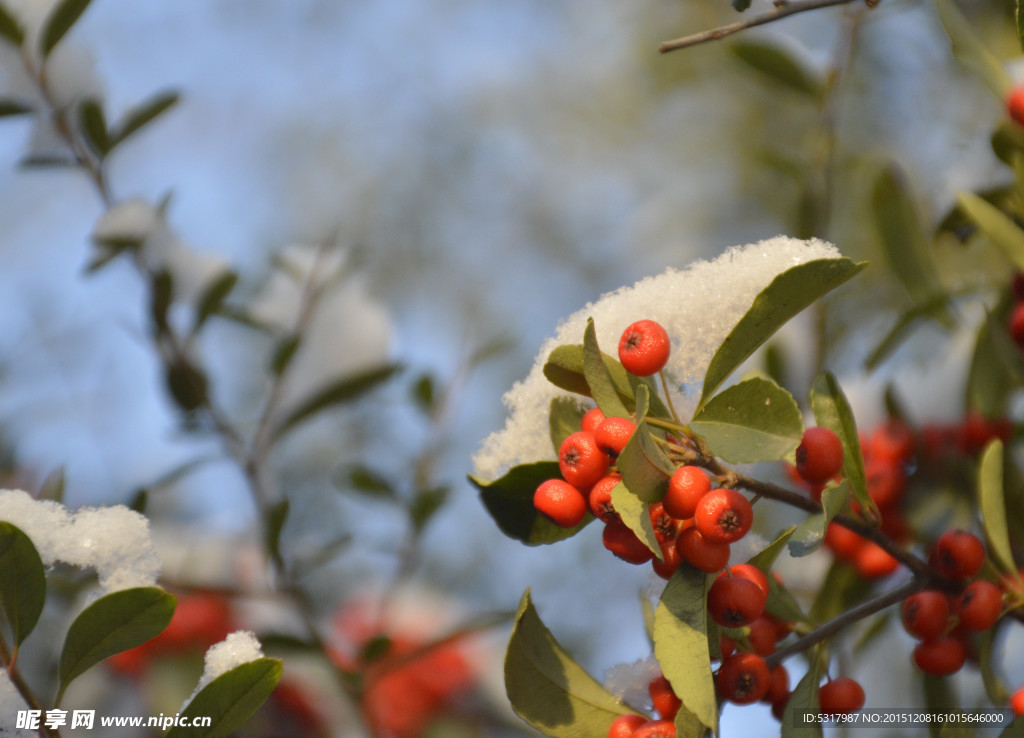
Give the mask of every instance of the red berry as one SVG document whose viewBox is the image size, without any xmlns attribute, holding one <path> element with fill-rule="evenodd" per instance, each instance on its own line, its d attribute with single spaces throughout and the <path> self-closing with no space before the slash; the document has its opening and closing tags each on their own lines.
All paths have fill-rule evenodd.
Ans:
<svg viewBox="0 0 1024 738">
<path fill-rule="evenodd" d="M 933 639 L 943 634 L 947 628 L 950 612 L 948 598 L 944 593 L 931 590 L 927 590 L 913 594 L 904 601 L 901 607 L 901 613 L 904 626 L 909 634 L 921 640 Z"/>
<path fill-rule="evenodd" d="M 657 720 L 645 723 L 633 733 L 632 738 L 676 738 L 677 734 L 673 721 L 669 720 Z"/>
<path fill-rule="evenodd" d="M 711 619 L 724 627 L 741 627 L 750 624 L 763 614 L 766 596 L 759 586 L 750 580 L 737 576 L 732 577 L 720 576 L 712 585 L 708 592 L 707 607 Z"/>
<path fill-rule="evenodd" d="M 559 468 L 565 480 L 579 489 L 589 489 L 606 474 L 610 459 L 598 447 L 593 433 L 581 431 L 572 434 L 564 440 L 559 450 Z"/>
<path fill-rule="evenodd" d="M 829 429 L 818 426 L 805 429 L 801 442 L 796 451 L 796 468 L 802 478 L 812 484 L 824 484 L 834 477 L 843 467 L 843 449 L 841 441 L 835 433 Z"/>
<path fill-rule="evenodd" d="M 966 659 L 966 653 L 963 643 L 954 637 L 943 636 L 936 639 L 923 641 L 916 646 L 913 652 L 913 659 L 917 667 L 926 673 L 939 676 L 953 674 L 962 667 Z"/>
<path fill-rule="evenodd" d="M 755 653 L 763 657 L 769 656 L 776 651 L 776 629 L 774 623 L 763 615 L 750 624 L 747 639 Z"/>
<path fill-rule="evenodd" d="M 896 418 L 892 418 L 875 430 L 867 441 L 865 455 L 875 459 L 902 464 L 907 462 L 914 455 L 915 445 L 913 434 L 905 422 Z"/>
<path fill-rule="evenodd" d="M 901 466 L 898 462 L 881 458 L 873 458 L 865 465 L 865 473 L 867 490 L 870 497 L 881 509 L 890 508 L 901 500 L 906 486 L 906 477 Z"/>
<path fill-rule="evenodd" d="M 619 716 L 614 720 L 609 729 L 607 738 L 631 738 L 634 734 L 636 729 L 648 722 L 647 718 L 636 714 Z"/>
<path fill-rule="evenodd" d="M 723 634 L 720 637 L 720 659 L 723 660 L 732 655 L 735 651 L 735 641 L 731 638 Z"/>
<path fill-rule="evenodd" d="M 658 323 L 651 320 L 640 320 L 628 326 L 621 336 L 618 349 L 620 361 L 628 372 L 636 376 L 648 376 L 658 373 L 667 363 L 671 347 L 667 331 Z"/>
<path fill-rule="evenodd" d="M 894 573 L 899 567 L 899 561 L 892 556 L 876 543 L 872 541 L 865 540 L 863 544 L 858 548 L 854 556 L 853 565 L 859 576 L 865 579 L 878 579 Z"/>
<path fill-rule="evenodd" d="M 612 416 L 601 422 L 594 433 L 596 442 L 601 451 L 610 456 L 617 457 L 626 445 L 636 429 L 636 425 L 627 418 Z"/>
<path fill-rule="evenodd" d="M 598 407 L 594 407 L 587 411 L 583 416 L 581 420 L 581 430 L 587 432 L 595 432 L 600 423 L 605 420 L 605 416 L 602 410 Z"/>
<path fill-rule="evenodd" d="M 585 515 L 587 507 L 586 501 L 578 489 L 564 481 L 555 479 L 551 479 L 540 484 L 534 493 L 533 502 L 536 509 L 545 515 L 562 528 L 572 528 L 579 524 Z"/>
<path fill-rule="evenodd" d="M 681 519 L 691 518 L 695 515 L 699 502 L 711 489 L 711 482 L 707 475 L 701 468 L 694 466 L 683 466 L 676 469 L 669 481 L 668 488 L 662 501 L 667 512 L 674 517 Z"/>
<path fill-rule="evenodd" d="M 738 653 L 725 659 L 720 667 L 716 680 L 717 689 L 723 698 L 737 704 L 749 704 L 760 700 L 767 692 L 770 685 L 770 674 L 764 659 L 753 653 Z"/>
<path fill-rule="evenodd" d="M 1002 591 L 997 585 L 985 580 L 976 580 L 967 586 L 958 599 L 956 608 L 961 624 L 968 630 L 978 632 L 988 630 L 997 622 L 1001 614 L 1003 603 Z"/>
<path fill-rule="evenodd" d="M 1018 689 L 1010 699 L 1009 704 L 1013 710 L 1015 717 L 1020 718 L 1024 713 L 1024 686 L 1023 688 Z"/>
<path fill-rule="evenodd" d="M 848 677 L 840 677 L 822 685 L 819 691 L 819 704 L 820 712 L 827 714 L 849 714 L 863 707 L 865 700 L 864 690 L 858 682 Z"/>
<path fill-rule="evenodd" d="M 789 677 L 788 672 L 784 666 L 779 664 L 770 671 L 770 678 L 768 690 L 763 700 L 773 704 L 788 699 L 789 691 Z"/>
<path fill-rule="evenodd" d="M 619 518 L 612 505 L 611 494 L 612 490 L 621 480 L 620 475 L 607 475 L 600 480 L 589 490 L 588 503 L 591 513 L 606 523 Z"/>
<path fill-rule="evenodd" d="M 1024 125 L 1024 86 L 1014 86 L 1009 92 L 1006 98 L 1006 106 L 1009 116 L 1020 125 Z"/>
<path fill-rule="evenodd" d="M 718 580 L 729 576 L 747 579 L 757 585 L 763 593 L 766 599 L 770 591 L 769 580 L 762 570 L 751 564 L 738 564 L 729 568 L 728 573 L 724 572 L 718 576 Z"/>
<path fill-rule="evenodd" d="M 606 524 L 603 534 L 603 545 L 617 557 L 633 564 L 642 564 L 653 558 L 653 554 L 641 540 L 621 521 L 616 520 Z"/>
<path fill-rule="evenodd" d="M 674 542 L 681 528 L 681 521 L 674 518 L 665 511 L 662 502 L 655 502 L 649 506 L 648 511 L 654 532 L 659 542 L 662 543 L 670 540 Z"/>
<path fill-rule="evenodd" d="M 703 536 L 714 542 L 731 543 L 741 539 L 749 530 L 753 521 L 753 511 L 750 502 L 741 494 L 734 490 L 722 488 L 713 490 L 702 497 L 694 517 L 696 526 Z"/>
<path fill-rule="evenodd" d="M 962 580 L 971 578 L 979 572 L 985 561 L 985 548 L 981 541 L 971 533 L 961 530 L 950 530 L 942 534 L 936 544 L 935 551 L 935 559 L 936 565 L 940 572 L 953 579 Z"/>
<path fill-rule="evenodd" d="M 662 559 L 653 558 L 652 563 L 653 569 L 657 575 L 664 579 L 669 579 L 679 566 L 682 560 L 678 551 L 676 539 L 670 539 L 660 543 L 660 548 L 662 555 Z"/>
<path fill-rule="evenodd" d="M 648 689 L 655 711 L 664 719 L 673 720 L 682 704 L 681 700 L 677 697 L 671 685 L 664 676 L 660 675 L 650 682 Z"/>
<path fill-rule="evenodd" d="M 709 573 L 714 573 L 725 567 L 728 562 L 730 554 L 730 544 L 710 541 L 702 535 L 694 526 L 682 531 L 677 540 L 677 549 L 680 557 L 696 568 Z"/>
<path fill-rule="evenodd" d="M 785 715 L 785 710 L 788 705 L 788 701 L 790 697 L 790 693 L 788 693 L 779 699 L 772 701 L 771 708 L 772 714 L 780 723 L 783 722 Z"/>
<path fill-rule="evenodd" d="M 857 552 L 864 544 L 866 540 L 853 531 L 832 521 L 827 527 L 824 542 L 839 559 L 851 561 L 856 557 Z"/>
</svg>

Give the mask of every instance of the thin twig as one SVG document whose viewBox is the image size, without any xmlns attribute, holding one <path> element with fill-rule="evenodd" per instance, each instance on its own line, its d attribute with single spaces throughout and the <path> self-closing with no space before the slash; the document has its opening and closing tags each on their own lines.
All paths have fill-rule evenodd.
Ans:
<svg viewBox="0 0 1024 738">
<path fill-rule="evenodd" d="M 781 3 L 769 12 L 737 22 L 664 42 L 658 47 L 661 54 L 719 39 L 753 27 L 773 22 L 789 16 L 808 11 L 850 3 L 855 0 L 807 0 L 803 2 Z"/>
<path fill-rule="evenodd" d="M 30 709 L 35 711 L 44 712 L 43 708 L 29 686 L 23 679 L 15 666 L 14 657 L 8 649 L 6 642 L 0 633 L 0 666 L 8 672 L 8 677 Z M 60 738 L 59 730 L 49 728 L 45 723 L 41 722 L 38 731 L 40 735 L 55 738 Z"/>
</svg>

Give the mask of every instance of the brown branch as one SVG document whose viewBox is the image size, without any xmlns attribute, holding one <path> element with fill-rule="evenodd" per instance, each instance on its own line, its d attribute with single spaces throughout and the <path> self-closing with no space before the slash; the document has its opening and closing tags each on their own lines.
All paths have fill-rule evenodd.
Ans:
<svg viewBox="0 0 1024 738">
<path fill-rule="evenodd" d="M 855 0 L 806 0 L 802 2 L 779 2 L 774 9 L 761 15 L 755 16 L 748 19 L 664 42 L 658 47 L 661 54 L 719 39 L 753 27 L 773 22 L 795 14 L 823 8 L 847 4 Z"/>
<path fill-rule="evenodd" d="M 0 666 L 6 670 L 10 680 L 30 709 L 44 713 L 45 711 L 26 682 L 22 678 L 14 663 L 14 658 L 1 634 L 0 636 Z M 41 736 L 53 738 L 60 738 L 59 730 L 49 728 L 44 722 L 40 722 L 38 731 Z"/>
</svg>

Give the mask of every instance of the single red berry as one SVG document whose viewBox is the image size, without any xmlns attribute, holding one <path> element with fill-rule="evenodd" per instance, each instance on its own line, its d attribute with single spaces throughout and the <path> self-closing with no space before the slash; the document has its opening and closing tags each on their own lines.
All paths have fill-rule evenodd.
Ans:
<svg viewBox="0 0 1024 738">
<path fill-rule="evenodd" d="M 674 719 L 682 703 L 673 690 L 671 685 L 663 675 L 660 675 L 649 683 L 648 689 L 654 709 L 663 719 L 670 720 Z"/>
<path fill-rule="evenodd" d="M 993 583 L 985 580 L 976 580 L 967 586 L 957 600 L 956 609 L 961 624 L 968 630 L 978 632 L 987 630 L 997 623 L 1002 611 L 1003 601 L 1003 594 L 1001 589 Z"/>
<path fill-rule="evenodd" d="M 610 460 L 598 447 L 593 433 L 581 431 L 568 436 L 562 443 L 559 450 L 559 468 L 565 480 L 579 489 L 589 489 L 606 474 Z"/>
<path fill-rule="evenodd" d="M 970 455 L 977 455 L 992 439 L 999 438 L 1006 442 L 1012 433 L 1012 424 L 1004 419 L 988 419 L 976 410 L 969 411 L 955 431 L 955 443 L 963 453 Z"/>
<path fill-rule="evenodd" d="M 583 416 L 581 420 L 581 430 L 587 432 L 595 433 L 597 428 L 606 417 L 603 412 L 599 407 L 594 407 L 587 411 Z"/>
<path fill-rule="evenodd" d="M 961 580 L 968 579 L 976 575 L 984 564 L 986 552 L 983 544 L 975 535 L 963 530 L 950 530 L 942 534 L 936 543 L 935 552 L 935 559 L 936 565 L 940 572 L 953 579 Z"/>
<path fill-rule="evenodd" d="M 540 484 L 535 491 L 533 499 L 535 508 L 563 528 L 572 528 L 579 524 L 585 515 L 587 507 L 586 501 L 578 489 L 564 481 L 555 479 L 551 479 Z"/>
<path fill-rule="evenodd" d="M 731 577 L 721 576 L 712 585 L 708 592 L 707 607 L 711 619 L 724 627 L 741 627 L 750 624 L 763 614 L 766 598 L 765 594 L 758 585 L 751 581 L 738 576 Z"/>
<path fill-rule="evenodd" d="M 639 727 L 648 722 L 647 718 L 636 714 L 620 716 L 614 720 L 609 729 L 607 738 L 631 738 Z"/>
<path fill-rule="evenodd" d="M 741 539 L 749 530 L 753 521 L 753 511 L 750 502 L 741 494 L 735 490 L 720 488 L 707 493 L 701 499 L 694 517 L 696 526 L 703 536 L 714 542 L 731 543 Z"/>
<path fill-rule="evenodd" d="M 953 637 L 943 636 L 938 638 L 920 642 L 913 651 L 913 660 L 917 667 L 926 673 L 938 676 L 942 676 L 955 673 L 964 665 L 966 658 L 965 647 L 961 641 Z"/>
<path fill-rule="evenodd" d="M 677 540 L 670 539 L 660 543 L 660 548 L 662 555 L 662 559 L 652 558 L 652 565 L 653 569 L 657 575 L 664 579 L 669 579 L 683 561 L 677 549 Z"/>
<path fill-rule="evenodd" d="M 788 699 L 789 691 L 789 677 L 788 672 L 784 666 L 779 664 L 770 671 L 769 678 L 770 678 L 768 691 L 762 699 L 767 702 L 774 704 L 780 701 Z"/>
<path fill-rule="evenodd" d="M 865 692 L 859 683 L 853 679 L 846 677 L 840 677 L 822 685 L 819 691 L 819 704 L 820 712 L 831 715 L 840 714 L 848 714 L 860 709 L 865 705 Z"/>
<path fill-rule="evenodd" d="M 607 418 L 599 424 L 594 434 L 599 449 L 606 454 L 613 457 L 617 457 L 626 445 L 636 429 L 636 425 L 627 418 L 613 416 Z"/>
<path fill-rule="evenodd" d="M 827 527 L 824 541 L 825 545 L 831 549 L 838 559 L 850 561 L 855 559 L 857 552 L 864 544 L 866 540 L 853 531 L 832 521 Z"/>
<path fill-rule="evenodd" d="M 738 653 L 723 660 L 716 679 L 716 686 L 722 697 L 736 704 L 749 704 L 760 700 L 768 691 L 770 684 L 770 674 L 764 659 L 753 653 Z"/>
<path fill-rule="evenodd" d="M 632 738 L 676 738 L 677 734 L 673 720 L 662 720 L 650 721 L 642 725 L 632 734 Z"/>
<path fill-rule="evenodd" d="M 1024 126 L 1024 86 L 1014 86 L 1008 93 L 1006 99 L 1006 105 L 1007 111 L 1012 120 Z"/>
<path fill-rule="evenodd" d="M 729 567 L 728 572 L 724 572 L 718 576 L 718 580 L 728 577 L 737 577 L 746 579 L 756 584 L 763 593 L 766 599 L 770 591 L 769 581 L 765 573 L 759 568 L 751 564 L 744 563 Z"/>
<path fill-rule="evenodd" d="M 835 433 L 827 428 L 817 426 L 805 429 L 800 445 L 796 450 L 796 468 L 801 477 L 811 484 L 824 484 L 841 471 L 843 463 L 843 449 L 841 441 Z"/>
<path fill-rule="evenodd" d="M 794 631 L 794 623 L 782 620 L 775 616 L 769 613 L 764 616 L 766 618 L 772 623 L 775 629 L 775 636 L 776 642 L 785 638 Z"/>
<path fill-rule="evenodd" d="M 859 576 L 865 579 L 877 579 L 891 575 L 899 568 L 899 561 L 873 541 L 866 540 L 857 550 L 853 560 L 854 567 Z"/>
<path fill-rule="evenodd" d="M 891 417 L 888 421 L 874 431 L 869 438 L 865 446 L 865 455 L 875 459 L 902 464 L 906 463 L 913 457 L 915 449 L 915 443 L 912 431 L 904 421 Z"/>
<path fill-rule="evenodd" d="M 614 509 L 611 498 L 612 489 L 620 483 L 622 478 L 618 475 L 608 475 L 599 480 L 590 490 L 588 498 L 588 505 L 592 514 L 606 523 L 619 518 Z"/>
<path fill-rule="evenodd" d="M 695 514 L 700 501 L 711 489 L 711 483 L 707 474 L 699 467 L 686 465 L 676 469 L 669 481 L 668 488 L 662 501 L 667 512 L 674 517 L 680 519 L 692 518 Z"/>
<path fill-rule="evenodd" d="M 660 544 L 667 541 L 675 541 L 681 529 L 681 521 L 669 515 L 665 510 L 661 502 L 655 502 L 649 506 L 648 511 L 654 532 Z"/>
<path fill-rule="evenodd" d="M 769 656 L 776 651 L 776 629 L 774 623 L 767 617 L 763 615 L 750 624 L 747 639 L 755 653 L 763 657 Z"/>
<path fill-rule="evenodd" d="M 1015 717 L 1020 718 L 1024 713 L 1024 686 L 1016 691 L 1010 699 L 1009 704 L 1013 710 Z"/>
<path fill-rule="evenodd" d="M 785 715 L 785 710 L 788 705 L 788 701 L 792 693 L 787 693 L 779 699 L 772 701 L 771 706 L 772 715 L 781 723 L 784 719 Z"/>
<path fill-rule="evenodd" d="M 735 640 L 723 634 L 720 637 L 720 660 L 727 658 L 734 653 L 736 644 Z"/>
<path fill-rule="evenodd" d="M 906 476 L 901 465 L 896 461 L 879 458 L 873 458 L 865 464 L 865 475 L 868 494 L 873 501 L 882 509 L 891 508 L 901 500 L 906 487 Z"/>
<path fill-rule="evenodd" d="M 1018 302 L 1014 307 L 1010 314 L 1008 321 L 1008 326 L 1010 334 L 1017 346 L 1024 348 L 1024 302 Z"/>
<path fill-rule="evenodd" d="M 653 554 L 641 540 L 634 534 L 632 530 L 619 520 L 616 520 L 606 524 L 602 537 L 604 546 L 617 557 L 633 564 L 643 564 L 653 558 Z"/>
<path fill-rule="evenodd" d="M 901 607 L 902 621 L 907 632 L 918 639 L 925 640 L 937 638 L 945 632 L 949 620 L 950 610 L 947 596 L 942 592 L 931 590 L 925 590 L 912 595 L 905 600 Z"/>
<path fill-rule="evenodd" d="M 625 329 L 620 340 L 618 349 L 620 362 L 628 372 L 636 376 L 648 376 L 658 373 L 667 363 L 671 348 L 668 334 L 660 324 L 651 320 L 641 320 L 632 324 Z"/>
<path fill-rule="evenodd" d="M 677 540 L 677 549 L 681 558 L 696 568 L 709 573 L 720 571 L 728 562 L 730 554 L 730 544 L 710 541 L 701 535 L 695 527 L 691 527 L 682 531 Z"/>
</svg>

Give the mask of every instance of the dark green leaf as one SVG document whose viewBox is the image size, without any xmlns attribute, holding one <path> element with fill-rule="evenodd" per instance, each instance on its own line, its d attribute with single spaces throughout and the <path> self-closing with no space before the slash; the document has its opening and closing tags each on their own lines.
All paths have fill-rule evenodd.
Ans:
<svg viewBox="0 0 1024 738">
<path fill-rule="evenodd" d="M 165 735 L 169 738 L 224 738 L 241 726 L 259 709 L 275 689 L 281 678 L 283 667 L 281 660 L 269 658 L 261 658 L 242 664 L 219 676 L 203 688 L 189 703 L 181 713 L 183 720 L 201 716 L 212 718 L 210 727 L 172 727 Z"/>
<path fill-rule="evenodd" d="M 547 479 L 561 479 L 558 463 L 553 461 L 543 461 L 514 467 L 506 475 L 490 483 L 469 475 L 468 480 L 480 491 L 482 502 L 504 534 L 528 545 L 536 545 L 553 543 L 573 536 L 594 518 L 586 516 L 581 524 L 571 529 L 563 529 L 537 511 L 533 504 L 533 497 L 537 487 Z"/>
<path fill-rule="evenodd" d="M 1002 573 L 1010 575 L 1017 573 L 1010 544 L 1007 522 L 1003 482 L 1003 443 L 998 439 L 994 439 L 987 445 L 982 454 L 979 466 L 978 487 L 979 504 L 990 555 Z"/>
<path fill-rule="evenodd" d="M 388 479 L 375 470 L 365 465 L 356 463 L 342 468 L 339 474 L 335 475 L 335 485 L 343 490 L 354 490 L 371 497 L 379 497 L 392 499 L 396 497 L 395 489 Z"/>
<path fill-rule="evenodd" d="M 801 62 L 779 45 L 767 42 L 746 40 L 734 42 L 730 48 L 739 59 L 750 67 L 793 90 L 817 98 L 821 96 L 823 89 L 823 81 L 813 72 L 805 67 Z"/>
<path fill-rule="evenodd" d="M 731 463 L 746 463 L 781 460 L 794 451 L 799 444 L 804 430 L 801 413 L 795 400 L 790 393 L 767 378 L 756 377 L 736 384 L 711 398 L 695 415 L 690 425 L 693 430 L 704 438 L 713 453 Z"/>
<path fill-rule="evenodd" d="M 194 331 L 198 331 L 208 318 L 219 311 L 224 301 L 237 284 L 238 276 L 235 272 L 226 269 L 207 285 L 200 297 L 196 309 Z"/>
<path fill-rule="evenodd" d="M 684 563 L 673 574 L 663 592 L 655 613 L 654 638 L 655 642 L 654 651 L 663 673 L 689 713 L 702 725 L 717 731 L 717 703 L 707 638 L 706 574 Z"/>
<path fill-rule="evenodd" d="M 751 307 L 715 352 L 706 373 L 699 405 L 703 406 L 732 372 L 762 344 L 789 320 L 814 302 L 852 277 L 865 267 L 867 263 L 855 263 L 845 258 L 815 260 L 794 267 L 778 275 L 755 299 Z"/>
<path fill-rule="evenodd" d="M 10 626 L 14 645 L 19 646 L 35 627 L 45 603 L 46 593 L 45 569 L 37 550 L 27 535 L 13 524 L 0 521 L 0 612 L 4 613 Z"/>
<path fill-rule="evenodd" d="M 797 526 L 790 526 L 779 533 L 771 543 L 751 558 L 746 562 L 757 567 L 766 573 L 770 572 L 777 558 L 786 547 L 787 543 L 796 530 Z"/>
<path fill-rule="evenodd" d="M 863 457 L 860 446 L 859 435 L 851 406 L 836 379 L 831 373 L 825 372 L 816 378 L 811 391 L 811 405 L 818 425 L 832 430 L 839 438 L 843 447 L 843 457 L 842 476 L 850 485 L 854 498 L 862 507 L 862 514 L 869 515 L 878 510 L 867 491 Z"/>
<path fill-rule="evenodd" d="M 552 384 L 567 391 L 589 397 L 591 393 L 584 372 L 583 345 L 562 345 L 553 350 L 543 368 L 544 375 Z M 621 363 L 604 353 L 603 357 L 616 392 L 623 404 L 630 409 L 635 408 L 635 399 L 628 375 Z"/>
<path fill-rule="evenodd" d="M 301 336 L 292 334 L 282 337 L 276 344 L 271 357 L 270 366 L 272 374 L 276 377 L 280 377 L 287 369 L 301 344 Z"/>
<path fill-rule="evenodd" d="M 996 336 L 995 332 L 1005 333 L 1005 326 L 990 318 L 980 324 L 971 360 L 965 391 L 965 406 L 976 410 L 986 417 L 999 417 L 1005 413 L 1007 403 L 1016 385 L 1014 374 L 1017 357 L 1005 357 L 997 341 L 1004 336 Z"/>
<path fill-rule="evenodd" d="M 144 515 L 148 506 L 149 496 L 149 491 L 145 488 L 139 488 L 134 493 L 129 503 L 129 508 Z"/>
<path fill-rule="evenodd" d="M 967 20 L 952 0 L 936 0 L 940 18 L 950 39 L 954 57 L 963 65 L 976 74 L 996 95 L 1002 103 L 1007 93 L 1012 86 L 1012 79 L 1000 61 L 994 56 L 977 36 Z"/>
<path fill-rule="evenodd" d="M 824 734 L 820 723 L 804 724 L 798 720 L 798 715 L 805 712 L 815 714 L 819 712 L 818 696 L 822 670 L 823 648 L 820 644 L 811 651 L 810 668 L 793 690 L 785 708 L 781 726 L 780 738 L 819 738 Z"/>
<path fill-rule="evenodd" d="M 385 635 L 379 635 L 370 639 L 361 649 L 361 660 L 364 662 L 370 662 L 386 656 L 391 649 L 393 644 L 391 638 Z"/>
<path fill-rule="evenodd" d="M 0 6 L 0 36 L 15 46 L 20 47 L 24 40 L 24 32 L 20 25 L 17 21 L 1 3 Z"/>
<path fill-rule="evenodd" d="M 607 365 L 604 360 L 604 355 L 598 346 L 593 319 L 588 319 L 584 335 L 583 352 L 583 372 L 591 395 L 606 417 L 629 417 L 629 412 L 619 397 Z"/>
<path fill-rule="evenodd" d="M 1014 121 L 1005 121 L 996 128 L 991 137 L 991 146 L 995 155 L 1006 164 L 1013 166 L 1015 160 L 1021 152 L 1024 152 L 1024 129 Z M 995 189 L 975 193 L 994 205 L 1007 202 L 1012 196 L 1013 188 L 1000 187 Z M 964 215 L 961 207 L 957 205 L 954 210 L 962 219 Z M 961 221 L 953 221 L 957 224 Z"/>
<path fill-rule="evenodd" d="M 549 411 L 549 432 L 553 447 L 557 454 L 563 441 L 571 434 L 579 431 L 582 418 L 586 410 L 576 399 L 561 396 L 552 399 Z"/>
<path fill-rule="evenodd" d="M 5 99 L 0 99 L 0 117 L 6 117 L 27 114 L 33 112 L 33 108 L 29 105 L 15 100 Z"/>
<path fill-rule="evenodd" d="M 50 500 L 63 503 L 65 488 L 65 468 L 62 466 L 56 468 L 50 472 L 41 484 L 36 498 L 42 500 Z"/>
<path fill-rule="evenodd" d="M 172 364 L 167 367 L 166 381 L 168 390 L 171 396 L 180 409 L 187 413 L 193 412 L 208 403 L 208 383 L 205 374 L 196 367 L 183 360 Z"/>
<path fill-rule="evenodd" d="M 280 542 L 282 532 L 288 516 L 290 508 L 289 499 L 282 499 L 267 510 L 265 525 L 266 529 L 267 549 L 273 559 L 279 561 L 281 560 Z"/>
<path fill-rule="evenodd" d="M 433 516 L 442 506 L 449 496 L 450 490 L 446 485 L 433 488 L 421 490 L 414 496 L 409 508 L 409 515 L 414 527 L 418 531 L 422 530 Z"/>
<path fill-rule="evenodd" d="M 141 587 L 113 592 L 93 602 L 75 618 L 66 636 L 60 658 L 59 671 L 60 686 L 57 703 L 72 680 L 99 662 L 113 655 L 140 645 L 156 636 L 167 627 L 175 610 L 176 598 L 158 587 Z"/>
<path fill-rule="evenodd" d="M 909 337 L 912 328 L 925 319 L 932 319 L 943 320 L 943 315 L 949 315 L 949 306 L 952 300 L 956 295 L 952 293 L 942 293 L 913 306 L 901 315 L 889 331 L 879 343 L 868 355 L 864 363 L 865 368 L 870 371 L 876 368 Z"/>
<path fill-rule="evenodd" d="M 849 499 L 850 491 L 849 484 L 845 481 L 837 486 L 827 487 L 822 494 L 823 512 L 811 515 L 798 526 L 788 544 L 790 554 L 795 557 L 802 557 L 814 552 L 821 546 L 829 523 L 844 507 Z"/>
<path fill-rule="evenodd" d="M 611 495 L 612 506 L 622 521 L 655 556 L 659 560 L 663 559 L 662 553 L 653 529 L 651 518 L 647 505 L 629 490 L 621 480 L 612 490 Z"/>
<path fill-rule="evenodd" d="M 616 465 L 629 491 L 645 503 L 654 502 L 662 498 L 675 467 L 665 456 L 655 441 L 652 428 L 644 421 L 647 409 L 648 394 L 646 386 L 639 386 L 637 398 L 637 427 L 627 444 L 617 459 Z"/>
<path fill-rule="evenodd" d="M 169 330 L 167 318 L 168 312 L 172 303 L 174 289 L 173 278 L 170 272 L 166 270 L 162 270 L 151 275 L 150 300 L 150 317 L 156 330 L 160 334 L 166 334 Z"/>
<path fill-rule="evenodd" d="M 113 146 L 118 144 L 154 120 L 177 103 L 179 99 L 178 93 L 173 91 L 166 91 L 157 94 L 134 109 L 128 111 L 112 132 L 111 137 Z"/>
<path fill-rule="evenodd" d="M 419 409 L 429 417 L 435 410 L 436 395 L 434 378 L 429 373 L 424 373 L 413 384 L 411 390 L 411 395 L 414 402 Z"/>
<path fill-rule="evenodd" d="M 45 60 L 60 41 L 76 22 L 89 5 L 91 0 L 61 0 L 53 9 L 43 25 L 40 37 L 40 49 L 42 57 Z"/>
<path fill-rule="evenodd" d="M 743 12 L 747 10 L 750 6 L 752 0 L 732 0 L 732 7 L 738 12 Z"/>
<path fill-rule="evenodd" d="M 958 205 L 979 228 L 1004 254 L 1019 270 L 1024 270 L 1024 231 L 1012 219 L 990 203 L 975 194 L 961 191 L 958 195 Z"/>
<path fill-rule="evenodd" d="M 86 98 L 78 106 L 79 125 L 83 138 L 93 153 L 102 158 L 109 152 L 111 145 L 105 117 L 101 104 L 96 98 Z"/>
<path fill-rule="evenodd" d="M 609 692 L 581 668 L 558 643 L 539 617 L 527 591 L 524 595 L 517 610 L 511 637 L 506 654 L 504 671 L 506 690 L 513 710 L 529 724 L 546 735 L 555 738 L 580 738 L 606 735 L 610 724 L 619 716 L 636 712 Z"/>
<path fill-rule="evenodd" d="M 279 421 L 272 434 L 274 438 L 279 438 L 309 418 L 325 410 L 359 399 L 392 377 L 401 368 L 395 364 L 372 369 L 340 379 L 314 394 L 289 413 L 283 420 Z"/>
<path fill-rule="evenodd" d="M 999 734 L 999 738 L 1024 738 L 1024 716 L 1017 717 L 1017 718 Z"/>
<path fill-rule="evenodd" d="M 941 677 L 925 674 L 921 674 L 926 709 L 933 714 L 940 714 L 960 710 L 960 701 L 951 680 Z M 941 723 L 930 723 L 930 735 L 941 735 Z"/>
<path fill-rule="evenodd" d="M 809 623 L 809 619 L 799 604 L 786 587 L 778 582 L 773 576 L 768 576 L 769 592 L 765 607 L 765 611 L 785 622 L 798 622 Z"/>
</svg>

